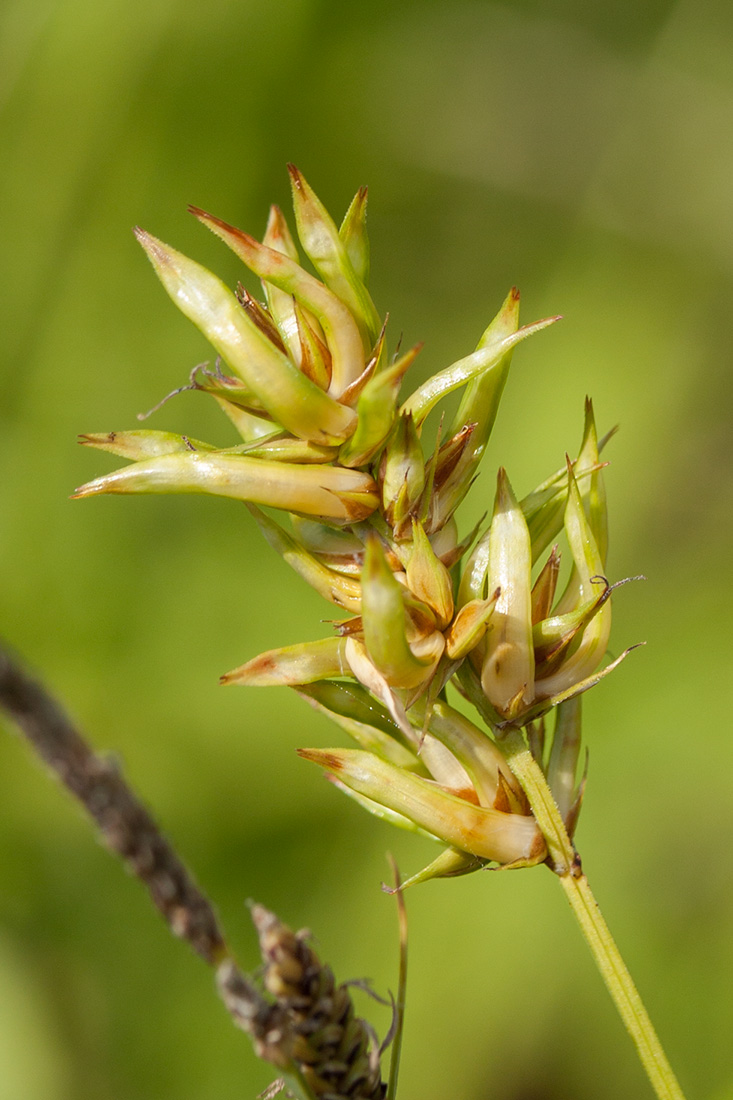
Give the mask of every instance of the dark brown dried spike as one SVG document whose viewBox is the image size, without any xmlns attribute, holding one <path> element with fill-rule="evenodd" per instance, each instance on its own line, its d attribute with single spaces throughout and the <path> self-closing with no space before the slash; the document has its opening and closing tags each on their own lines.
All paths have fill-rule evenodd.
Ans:
<svg viewBox="0 0 733 1100">
<path fill-rule="evenodd" d="M 304 1079 L 318 1097 L 332 1096 L 338 1100 L 384 1100 L 387 1088 L 381 1079 L 378 1048 L 367 1025 L 356 1017 L 349 989 L 344 985 L 337 986 L 330 968 L 322 964 L 301 933 L 295 933 L 264 907 L 256 905 L 252 907 L 252 918 L 259 936 L 261 952 L 265 965 L 264 982 L 266 989 L 276 997 L 277 1005 L 285 1014 L 293 1040 L 291 1052 Z"/>
</svg>

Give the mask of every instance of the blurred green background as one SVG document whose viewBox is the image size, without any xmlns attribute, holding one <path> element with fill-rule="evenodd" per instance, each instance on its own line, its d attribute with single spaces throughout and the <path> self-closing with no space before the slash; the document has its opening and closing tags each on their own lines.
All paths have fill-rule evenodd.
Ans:
<svg viewBox="0 0 733 1100">
<path fill-rule="evenodd" d="M 238 261 L 184 212 L 189 201 L 261 234 L 271 200 L 289 204 L 285 161 L 295 161 L 337 217 L 361 183 L 370 183 L 373 297 L 408 344 L 424 338 L 423 374 L 469 352 L 513 282 L 521 286 L 525 321 L 561 311 L 566 320 L 518 350 L 484 475 L 465 507 L 465 529 L 490 505 L 494 468 L 502 461 L 522 494 L 578 448 L 585 392 L 593 394 L 601 430 L 622 423 L 611 449 L 612 579 L 643 572 L 649 579 L 617 594 L 613 648 L 648 642 L 586 700 L 590 777 L 578 838 L 587 871 L 690 1098 L 731 1098 L 733 931 L 730 601 L 733 230 L 733 7 L 723 0 L 507 0 L 503 3 L 300 0 L 4 0 L 0 12 L 2 306 L 0 404 L 0 627 L 101 747 L 115 752 L 211 896 L 246 966 L 257 961 L 244 901 L 256 897 L 295 926 L 308 925 L 340 978 L 371 977 L 378 991 L 396 987 L 395 904 L 380 891 L 389 848 L 407 873 L 433 858 L 430 844 L 370 819 L 294 755 L 296 746 L 344 743 L 340 734 L 284 690 L 219 690 L 217 676 L 263 649 L 321 635 L 330 610 L 270 553 L 241 505 L 202 497 L 67 500 L 72 488 L 116 464 L 74 445 L 77 432 L 127 428 L 209 354 L 202 337 L 171 306 L 129 231 L 136 222 L 236 282 Z M 0 1095 L 3 1100 L 231 1100 L 254 1096 L 271 1079 L 215 999 L 208 970 L 169 936 L 140 888 L 97 843 L 77 808 L 39 768 L 20 739 L 4 734 L 0 742 Z M 401 1100 L 597 1100 L 651 1095 L 556 884 L 542 869 L 426 884 L 409 895 L 411 966 Z M 181 395 L 148 423 L 225 443 L 232 435 L 199 394 Z M 360 1007 L 385 1031 L 388 1014 L 364 999 Z"/>
</svg>

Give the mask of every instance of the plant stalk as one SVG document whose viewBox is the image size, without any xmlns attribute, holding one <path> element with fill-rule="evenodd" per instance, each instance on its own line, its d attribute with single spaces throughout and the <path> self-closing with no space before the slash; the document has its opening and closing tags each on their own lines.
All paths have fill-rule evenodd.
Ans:
<svg viewBox="0 0 733 1100">
<path fill-rule="evenodd" d="M 500 732 L 497 740 L 513 773 L 523 788 L 548 848 L 548 864 L 558 877 L 608 990 L 637 1050 L 638 1055 L 650 1082 L 659 1100 L 684 1100 L 684 1095 L 666 1056 L 645 1007 L 598 906 L 582 869 L 581 860 L 572 843 L 543 772 L 528 748 L 518 728 Z"/>
<path fill-rule="evenodd" d="M 0 716 L 7 713 L 39 755 L 90 814 L 108 847 L 123 859 L 128 869 L 143 883 L 174 935 L 185 940 L 215 970 L 217 990 L 234 1023 L 249 1035 L 258 1056 L 278 1066 L 296 1100 L 317 1100 L 290 1054 L 279 1007 L 268 1002 L 232 958 L 215 911 L 141 800 L 128 784 L 117 765 L 95 752 L 43 686 L 31 678 L 0 642 Z"/>
</svg>

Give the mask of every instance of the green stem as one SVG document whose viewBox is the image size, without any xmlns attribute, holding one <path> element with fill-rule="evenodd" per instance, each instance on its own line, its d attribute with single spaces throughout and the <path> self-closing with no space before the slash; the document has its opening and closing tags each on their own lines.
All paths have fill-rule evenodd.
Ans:
<svg viewBox="0 0 733 1100">
<path fill-rule="evenodd" d="M 395 883 L 395 894 L 398 912 L 399 936 L 399 966 L 398 989 L 395 1005 L 396 1023 L 392 1043 L 392 1050 L 386 1100 L 396 1100 L 404 1024 L 406 1001 L 407 967 L 408 956 L 407 951 L 408 938 L 407 917 L 404 895 L 401 888 L 401 877 L 394 857 L 388 856 L 392 865 Z"/>
<path fill-rule="evenodd" d="M 510 728 L 497 739 L 512 771 L 522 786 L 547 845 L 551 869 L 557 874 L 606 986 L 631 1037 L 650 1082 L 659 1100 L 684 1100 L 684 1095 L 669 1063 L 636 987 L 596 902 L 544 775 L 518 730 Z"/>
</svg>

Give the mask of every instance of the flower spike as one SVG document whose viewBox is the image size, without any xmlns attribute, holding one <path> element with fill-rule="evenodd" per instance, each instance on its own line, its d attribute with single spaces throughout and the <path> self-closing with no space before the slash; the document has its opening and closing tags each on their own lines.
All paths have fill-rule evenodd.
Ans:
<svg viewBox="0 0 733 1100">
<path fill-rule="evenodd" d="M 358 399 L 357 408 L 358 424 L 354 433 L 343 445 L 339 453 L 339 459 L 344 465 L 354 467 L 368 464 L 381 449 L 388 437 L 396 416 L 396 401 L 402 379 L 423 346 L 419 343 L 389 367 L 373 377 L 366 383 Z"/>
<path fill-rule="evenodd" d="M 500 589 L 491 621 L 482 668 L 481 679 L 483 691 L 497 711 L 508 719 L 513 719 L 532 702 L 534 691 L 534 651 L 532 642 L 531 595 L 531 544 L 526 522 L 502 467 L 499 472 L 494 512 L 489 539 L 488 586 L 491 591 Z"/>
<path fill-rule="evenodd" d="M 542 861 L 546 853 L 544 843 L 533 818 L 481 807 L 440 789 L 424 779 L 360 750 L 328 750 L 301 749 L 299 755 L 318 764 L 349 788 L 390 810 L 398 812 L 438 839 L 466 853 L 502 864 L 511 864 L 518 860 Z"/>
<path fill-rule="evenodd" d="M 505 358 L 516 345 L 528 337 L 560 320 L 558 315 L 528 325 L 508 335 L 501 335 L 465 358 L 453 364 L 423 384 L 403 405 L 401 411 L 411 413 L 419 426 L 438 402 L 445 396 L 466 384 L 482 377 L 488 371 L 501 371 Z"/>
<path fill-rule="evenodd" d="M 609 633 L 613 585 L 606 579 L 607 518 L 600 449 L 592 407 L 587 400 L 580 454 L 518 502 L 501 468 L 491 521 L 461 538 L 454 513 L 473 482 L 492 429 L 516 345 L 558 320 L 554 316 L 519 328 L 519 292 L 513 287 L 475 349 L 421 385 L 400 404 L 400 384 L 422 346 L 395 353 L 366 287 L 369 265 L 365 188 L 358 191 L 339 228 L 298 168 L 289 167 L 300 251 L 278 206 L 271 207 L 263 242 L 194 206 L 190 212 L 228 245 L 263 283 L 264 304 L 239 285 L 235 295 L 211 272 L 141 230 L 137 235 L 171 298 L 211 341 L 219 359 L 195 368 L 186 387 L 212 395 L 242 440 L 223 447 L 166 431 L 92 433 L 81 437 L 83 445 L 119 455 L 132 463 L 85 484 L 74 495 L 82 497 L 113 493 L 202 492 L 244 501 L 270 545 L 299 576 L 347 617 L 333 624 L 335 636 L 266 651 L 226 674 L 221 682 L 251 686 L 288 685 L 356 742 L 357 750 L 303 751 L 324 767 L 335 785 L 373 814 L 441 841 L 444 852 L 410 882 L 468 873 L 492 862 L 517 868 L 543 860 L 548 854 L 525 793 L 504 761 L 504 740 L 523 726 L 537 765 L 546 769 L 569 830 L 577 819 L 581 792 L 574 780 L 579 748 L 578 696 L 608 675 L 625 655 L 602 668 Z M 436 439 L 425 440 L 427 417 L 442 399 L 462 389 L 455 413 L 439 426 Z M 475 706 L 485 730 L 454 709 L 448 693 L 456 689 Z M 561 537 L 572 562 L 569 580 L 557 597 Z M 553 750 L 545 750 L 541 716 L 557 709 Z"/>
<path fill-rule="evenodd" d="M 361 374 L 365 361 L 362 341 L 357 324 L 346 305 L 324 285 L 310 275 L 287 255 L 262 245 L 251 236 L 196 207 L 190 207 L 190 212 L 225 242 L 254 273 L 266 282 L 291 295 L 305 308 L 312 312 L 323 328 L 333 360 L 333 375 L 329 392 L 337 397 Z"/>
<path fill-rule="evenodd" d="M 339 229 L 339 235 L 356 274 L 366 288 L 369 278 L 370 256 L 369 243 L 366 226 L 366 214 L 368 189 L 364 186 L 357 192 L 349 208 Z"/>
<path fill-rule="evenodd" d="M 176 433 L 147 430 L 136 430 L 124 432 L 88 433 L 79 436 L 79 444 L 110 452 L 117 456 L 137 461 L 169 454 L 196 452 L 210 452 L 216 449 L 211 445 Z"/>
<path fill-rule="evenodd" d="M 300 437 L 327 444 L 342 441 L 352 433 L 357 421 L 353 412 L 335 401 L 305 377 L 277 347 L 250 320 L 233 295 L 218 278 L 204 268 L 138 228 L 136 235 L 149 257 L 166 290 L 184 314 L 201 329 L 222 357 L 240 377 L 265 410 L 278 422 Z"/>
<path fill-rule="evenodd" d="M 431 377 L 399 404 L 400 383 L 420 346 L 398 357 L 367 289 L 366 188 L 359 190 L 339 228 L 299 170 L 290 165 L 293 204 L 303 263 L 281 211 L 272 206 L 263 242 L 194 206 L 190 211 L 231 248 L 263 283 L 264 304 L 240 286 L 234 295 L 214 274 L 140 229 L 136 233 L 171 298 L 208 338 L 219 356 L 213 369 L 201 364 L 179 390 L 201 390 L 213 397 L 243 440 L 223 448 L 165 431 L 92 433 L 80 441 L 133 462 L 79 488 L 75 496 L 139 492 L 204 492 L 245 501 L 270 545 L 310 586 L 350 616 L 333 624 L 335 636 L 266 651 L 223 676 L 222 683 L 256 686 L 288 685 L 356 742 L 357 749 L 302 749 L 301 755 L 322 767 L 333 785 L 375 816 L 438 841 L 442 853 L 404 885 L 467 874 L 493 863 L 511 869 L 545 862 L 560 879 L 660 1100 L 684 1099 L 590 890 L 573 842 L 586 777 L 579 779 L 581 695 L 610 674 L 630 650 L 605 665 L 615 585 L 607 579 L 608 519 L 600 453 L 613 431 L 599 441 L 592 406 L 587 398 L 580 453 L 518 502 L 502 466 L 490 524 L 461 537 L 455 517 L 485 453 L 516 345 L 560 319 L 553 316 L 519 328 L 519 292 L 513 288 L 474 350 Z M 356 1062 L 342 1048 L 351 1026 L 331 1004 L 325 1015 L 343 1023 L 333 1044 L 319 1023 L 302 1050 L 329 1051 L 316 1059 L 296 1057 L 304 1093 L 394 1100 L 396 1072 L 385 1087 L 365 1044 Z M 263 910 L 255 916 L 269 967 L 264 984 L 307 999 L 312 984 L 297 938 Z M 456 409 L 428 440 L 428 417 L 441 400 L 461 389 Z M 455 689 L 475 708 L 483 728 L 451 706 Z M 571 571 L 559 597 L 561 541 Z M 276 507 L 286 515 L 277 523 L 258 506 Z M 296 963 L 296 982 L 281 962 Z"/>
<path fill-rule="evenodd" d="M 370 658 L 392 686 L 404 688 L 411 687 L 426 680 L 429 670 L 436 665 L 444 649 L 444 638 L 435 630 L 421 647 L 422 652 L 418 655 L 408 642 L 406 631 L 406 608 L 402 593 L 405 589 L 398 582 L 388 564 L 378 539 L 374 537 L 367 543 L 364 567 L 362 574 L 362 615 L 365 643 Z"/>
<path fill-rule="evenodd" d="M 239 667 L 223 675 L 220 682 L 225 685 L 234 684 L 252 686 L 292 686 L 301 685 L 343 674 L 346 668 L 345 655 L 345 641 L 340 638 L 329 638 L 311 642 L 302 643 L 265 652 Z"/>
<path fill-rule="evenodd" d="M 102 494 L 200 492 L 243 500 L 330 519 L 337 523 L 356 522 L 368 516 L 377 505 L 374 481 L 364 473 L 327 466 L 295 464 L 268 461 L 222 452 L 180 452 L 138 462 L 83 485 L 72 494 L 76 498 Z"/>
<path fill-rule="evenodd" d="M 361 586 L 359 582 L 330 568 L 316 556 L 310 553 L 294 535 L 285 530 L 253 504 L 248 504 L 249 509 L 267 541 L 300 576 L 326 599 L 347 610 L 357 612 L 361 610 Z"/>
<path fill-rule="evenodd" d="M 365 352 L 373 345 L 380 327 L 379 319 L 373 303 L 363 283 L 354 270 L 348 251 L 332 219 L 301 173 L 294 165 L 290 164 L 287 169 L 290 173 L 294 208 L 299 237 L 306 253 L 325 284 L 346 304 L 357 321 L 365 342 Z"/>
</svg>

